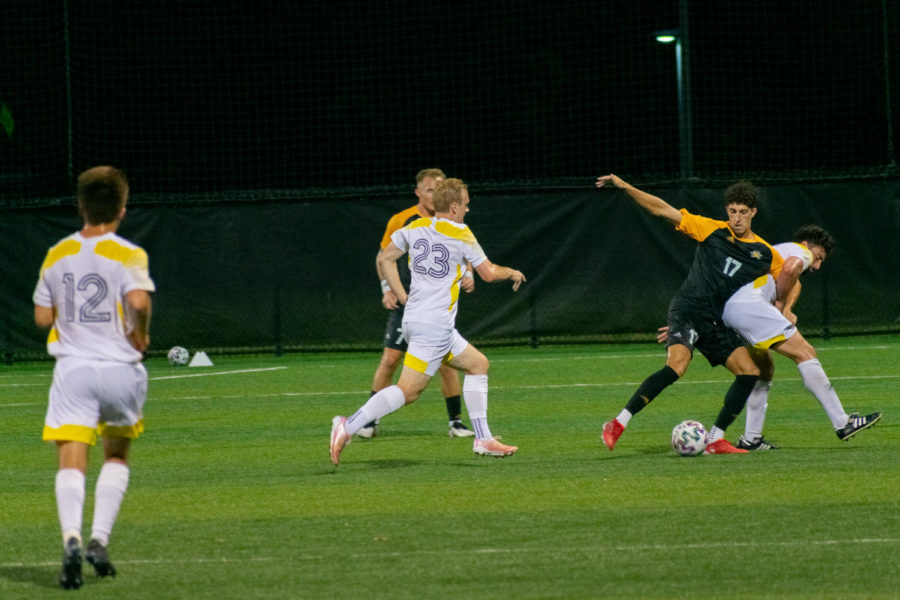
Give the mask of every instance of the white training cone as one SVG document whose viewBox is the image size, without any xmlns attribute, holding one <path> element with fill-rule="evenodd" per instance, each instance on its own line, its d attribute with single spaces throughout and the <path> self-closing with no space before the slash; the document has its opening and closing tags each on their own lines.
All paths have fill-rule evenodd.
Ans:
<svg viewBox="0 0 900 600">
<path fill-rule="evenodd" d="M 190 362 L 188 366 L 191 367 L 214 366 L 212 362 L 204 351 L 197 351 Z"/>
</svg>

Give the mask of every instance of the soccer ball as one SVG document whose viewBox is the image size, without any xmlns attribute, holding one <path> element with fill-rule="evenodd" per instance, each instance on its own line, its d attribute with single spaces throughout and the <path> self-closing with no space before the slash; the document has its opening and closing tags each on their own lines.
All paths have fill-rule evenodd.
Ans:
<svg viewBox="0 0 900 600">
<path fill-rule="evenodd" d="M 179 346 L 173 346 L 168 352 L 167 358 L 170 364 L 174 366 L 182 365 L 186 365 L 190 358 L 190 354 L 186 348 Z"/>
<path fill-rule="evenodd" d="M 700 422 L 692 420 L 686 420 L 676 425 L 672 432 L 671 444 L 674 450 L 679 454 L 683 456 L 696 456 L 700 454 L 705 450 L 707 434 L 705 428 Z"/>
</svg>

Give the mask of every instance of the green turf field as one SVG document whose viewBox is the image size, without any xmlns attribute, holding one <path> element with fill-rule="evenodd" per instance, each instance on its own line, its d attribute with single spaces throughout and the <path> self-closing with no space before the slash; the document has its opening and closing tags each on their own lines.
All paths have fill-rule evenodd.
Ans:
<svg viewBox="0 0 900 600">
<path fill-rule="evenodd" d="M 384 419 L 380 438 L 354 441 L 343 453 L 341 467 L 332 468 L 327 449 L 332 415 L 353 413 L 366 399 L 378 352 L 213 358 L 213 368 L 171 367 L 161 359 L 149 360 L 150 390 L 145 412 L 146 432 L 134 446 L 130 487 L 109 547 L 119 577 L 100 581 L 86 565 L 86 584 L 79 592 L 56 589 L 61 547 L 53 491 L 55 450 L 39 440 L 52 362 L 0 366 L 0 532 L 0 596 L 3 600 L 86 596 L 103 599 L 350 598 L 774 598 L 900 598 L 900 406 L 900 335 L 812 340 L 848 412 L 884 411 L 882 422 L 848 442 L 839 442 L 819 405 L 803 386 L 793 364 L 778 356 L 765 436 L 783 445 L 781 450 L 737 456 L 678 457 L 668 448 L 671 428 L 686 417 L 711 425 L 731 377 L 698 358 L 685 377 L 634 419 L 612 453 L 600 441 L 600 424 L 616 415 L 641 380 L 664 363 L 662 348 L 652 344 L 485 349 L 492 362 L 489 415 L 492 431 L 520 448 L 518 455 L 502 460 L 474 456 L 470 440 L 448 438 L 446 416 L 437 381 L 418 402 Z M 101 462 L 98 448 L 89 472 L 85 535 L 89 535 L 92 489 Z M 743 429 L 743 415 L 727 433 L 733 442 Z"/>
</svg>

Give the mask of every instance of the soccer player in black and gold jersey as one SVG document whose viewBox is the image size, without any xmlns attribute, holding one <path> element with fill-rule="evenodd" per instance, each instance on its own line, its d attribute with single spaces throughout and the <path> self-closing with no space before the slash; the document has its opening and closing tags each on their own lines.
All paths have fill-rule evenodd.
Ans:
<svg viewBox="0 0 900 600">
<path fill-rule="evenodd" d="M 693 263 L 682 286 L 670 303 L 668 317 L 667 361 L 664 367 L 644 380 L 618 416 L 603 425 L 603 441 L 611 451 L 631 418 L 686 372 L 696 347 L 713 366 L 722 364 L 735 374 L 735 380 L 725 395 L 723 407 L 708 434 L 706 454 L 745 453 L 724 439 L 724 431 L 740 413 L 760 373 L 738 334 L 724 325 L 721 317 L 724 305 L 730 296 L 745 284 L 771 272 L 778 283 L 779 298 L 784 300 L 786 280 L 779 280 L 783 261 L 779 253 L 751 230 L 751 222 L 757 211 L 757 189 L 748 182 L 738 182 L 725 191 L 725 205 L 728 221 L 720 221 L 692 214 L 684 209 L 678 210 L 659 198 L 636 188 L 611 173 L 597 179 L 597 187 L 612 185 L 623 190 L 643 209 L 672 223 L 676 229 L 699 242 Z"/>
</svg>

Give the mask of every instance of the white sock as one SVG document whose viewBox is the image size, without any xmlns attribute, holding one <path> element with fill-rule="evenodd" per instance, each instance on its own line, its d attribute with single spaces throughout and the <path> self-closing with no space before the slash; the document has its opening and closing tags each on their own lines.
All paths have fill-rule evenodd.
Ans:
<svg viewBox="0 0 900 600">
<path fill-rule="evenodd" d="M 396 384 L 383 389 L 371 396 L 367 402 L 353 415 L 346 421 L 345 430 L 348 434 L 353 435 L 364 426 L 401 408 L 405 403 L 405 397 L 403 391 Z"/>
<path fill-rule="evenodd" d="M 707 444 L 710 444 L 724 438 L 724 432 L 725 431 L 714 425 L 708 432 L 707 437 Z"/>
<path fill-rule="evenodd" d="M 744 437 L 747 441 L 751 441 L 761 437 L 767 409 L 767 399 L 772 383 L 771 381 L 758 380 L 750 394 L 747 400 L 746 407 L 746 416 Z"/>
<path fill-rule="evenodd" d="M 85 475 L 78 470 L 69 468 L 59 470 L 56 475 L 55 482 L 55 491 L 59 520 L 63 537 L 63 544 L 71 537 L 77 537 L 80 542 L 85 496 Z"/>
<path fill-rule="evenodd" d="M 840 401 L 820 363 L 817 359 L 811 359 L 796 365 L 805 385 L 817 398 L 831 421 L 835 429 L 840 428 L 847 424 L 849 418 L 844 410 Z"/>
<path fill-rule="evenodd" d="M 95 487 L 95 502 L 91 538 L 99 541 L 106 546 L 121 505 L 129 480 L 129 469 L 127 465 L 118 462 L 108 461 L 103 465 Z"/>
<path fill-rule="evenodd" d="M 626 429 L 633 415 L 627 409 L 623 409 L 620 413 L 616 418 L 616 419 L 622 426 Z"/>
<path fill-rule="evenodd" d="M 492 435 L 487 420 L 488 388 L 488 375 L 468 375 L 464 377 L 462 390 L 465 405 L 477 439 L 482 440 L 492 439 Z"/>
</svg>

